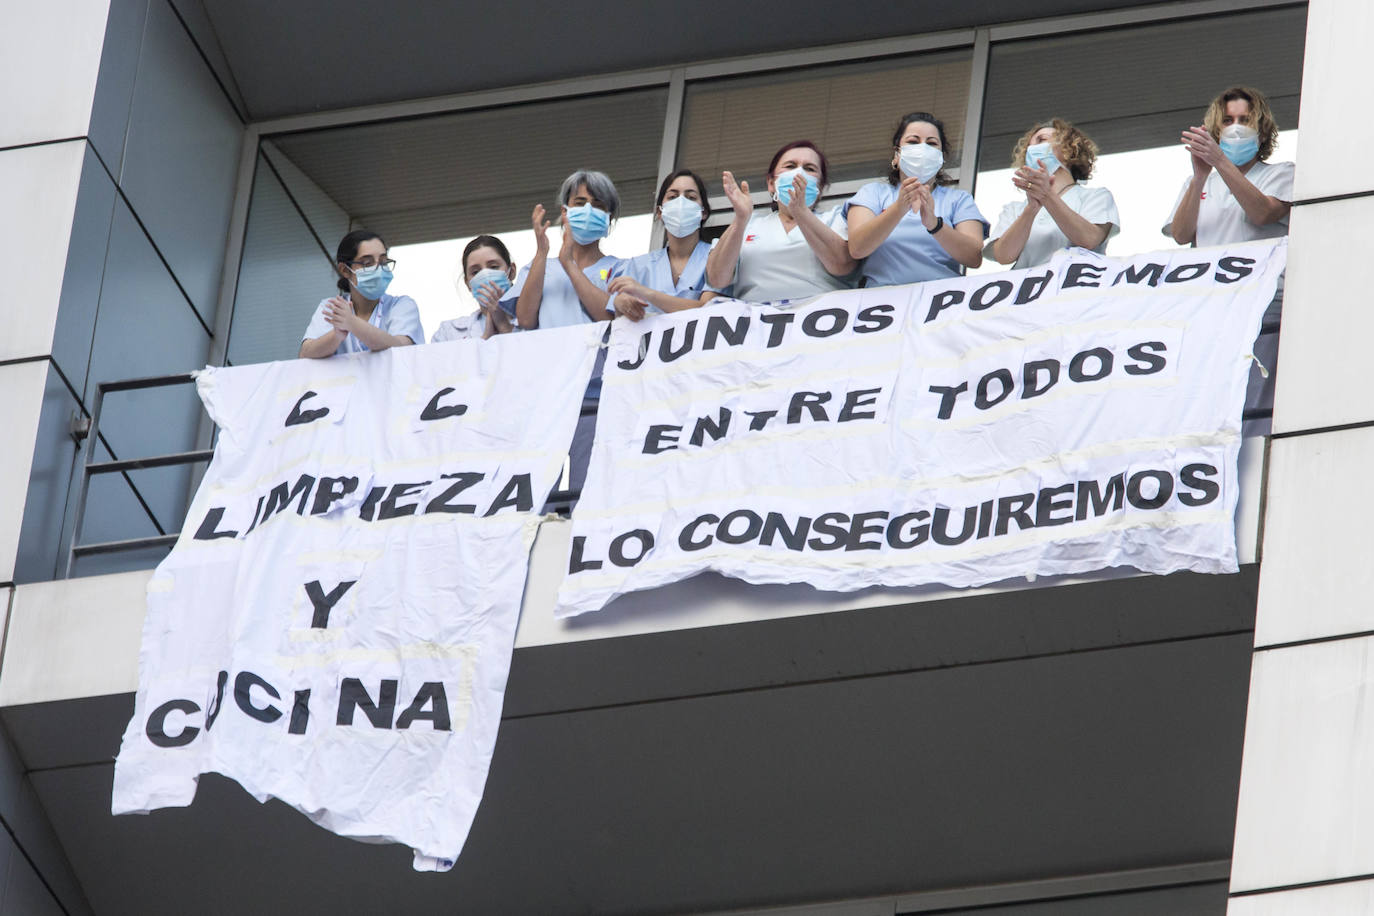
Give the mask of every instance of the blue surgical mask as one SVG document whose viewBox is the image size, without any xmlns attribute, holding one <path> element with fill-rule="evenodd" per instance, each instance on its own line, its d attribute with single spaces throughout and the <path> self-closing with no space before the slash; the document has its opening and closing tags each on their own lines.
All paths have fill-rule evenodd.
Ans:
<svg viewBox="0 0 1374 916">
<path fill-rule="evenodd" d="M 813 207 L 819 197 L 820 189 L 820 177 L 807 173 L 804 169 L 799 167 L 784 173 L 775 180 L 775 199 L 784 206 L 789 203 L 794 176 L 801 175 L 807 181 L 804 200 L 807 207 Z"/>
<path fill-rule="evenodd" d="M 580 206 L 568 206 L 566 210 L 568 223 L 574 239 L 578 244 L 587 245 L 604 238 L 609 232 L 610 217 L 606 211 L 598 209 L 589 202 Z"/>
<path fill-rule="evenodd" d="M 470 280 L 468 285 L 471 292 L 476 297 L 478 289 L 488 284 L 496 286 L 503 296 L 510 289 L 512 284 L 506 272 L 495 268 L 487 268 L 480 271 Z"/>
<path fill-rule="evenodd" d="M 899 169 L 904 176 L 917 178 L 924 185 L 936 176 L 944 165 L 944 157 L 942 151 L 931 144 L 920 143 L 903 145 L 899 154 Z"/>
<path fill-rule="evenodd" d="M 1039 163 L 1043 162 L 1048 173 L 1052 176 L 1063 164 L 1054 156 L 1051 143 L 1043 142 L 1028 146 L 1025 156 L 1026 167 L 1037 170 Z"/>
<path fill-rule="evenodd" d="M 684 238 L 698 230 L 702 222 L 703 214 L 701 203 L 686 197 L 678 197 L 664 203 L 661 207 L 662 220 L 666 231 L 674 238 Z"/>
<path fill-rule="evenodd" d="M 370 267 L 360 268 L 354 270 L 354 284 L 361 295 L 370 300 L 378 300 L 385 292 L 393 278 L 393 272 L 380 265 Z"/>
<path fill-rule="evenodd" d="M 1220 132 L 1219 145 L 1224 155 L 1237 167 L 1242 166 L 1256 158 L 1259 148 L 1257 129 L 1241 124 L 1230 124 Z"/>
</svg>

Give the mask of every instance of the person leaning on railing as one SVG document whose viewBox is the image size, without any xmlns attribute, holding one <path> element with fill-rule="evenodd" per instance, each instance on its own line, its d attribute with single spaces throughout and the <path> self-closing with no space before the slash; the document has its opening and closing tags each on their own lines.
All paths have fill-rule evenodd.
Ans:
<svg viewBox="0 0 1374 916">
<path fill-rule="evenodd" d="M 425 337 L 416 303 L 409 296 L 393 296 L 386 293 L 396 262 L 388 257 L 386 243 L 374 231 L 359 229 L 345 235 L 339 244 L 336 254 L 339 295 L 321 301 L 308 325 L 298 355 L 304 358 L 322 358 L 340 354 L 382 350 L 424 342 Z"/>
<path fill-rule="evenodd" d="M 461 259 L 463 284 L 467 286 L 478 305 L 477 312 L 442 322 L 431 339 L 432 343 L 464 339 L 488 339 L 495 335 L 510 332 L 513 327 L 512 320 L 499 305 L 500 298 L 511 288 L 515 275 L 515 267 L 511 261 L 508 249 L 500 239 L 491 235 L 479 235 L 465 246 Z"/>
<path fill-rule="evenodd" d="M 1078 246 L 1104 254 L 1108 240 L 1120 231 L 1120 220 L 1114 197 L 1106 187 L 1085 187 L 1079 183 L 1090 179 L 1098 152 L 1096 144 L 1072 123 L 1056 118 L 1031 128 L 1017 143 L 1012 154 L 1013 184 L 1025 194 L 1025 199 L 1005 204 L 983 253 L 1002 264 L 1012 264 L 1016 268 L 1029 268 L 1047 263 L 1057 250 Z"/>
<path fill-rule="evenodd" d="M 929 112 L 912 112 L 901 119 L 892 138 L 892 156 L 888 180 L 865 184 L 844 206 L 848 229 L 848 250 L 853 259 L 863 259 L 864 286 L 898 285 L 957 276 L 961 267 L 976 268 L 982 263 L 982 245 L 989 226 L 968 193 L 950 186 L 954 181 L 943 171 L 949 146 L 943 123 Z"/>
<path fill-rule="evenodd" d="M 723 172 L 724 191 L 734 210 L 734 218 L 709 254 L 706 271 L 707 285 L 720 290 L 733 283 L 733 296 L 753 302 L 806 298 L 835 290 L 853 288 L 858 277 L 857 262 L 851 257 L 846 242 L 847 229 L 839 206 L 818 214 L 814 208 L 828 182 L 828 163 L 818 147 L 807 139 L 784 145 L 772 158 L 766 180 L 773 202 L 771 212 L 755 214 L 747 182 L 737 182 L 730 171 Z"/>
<path fill-rule="evenodd" d="M 701 238 L 700 226 L 710 214 L 706 185 L 699 175 L 687 169 L 680 169 L 663 180 L 655 200 L 655 216 L 662 221 L 667 239 L 662 248 L 623 261 L 613 272 L 608 288 L 613 293 L 616 310 L 636 320 L 646 312 L 654 314 L 697 308 L 719 294 L 730 295 L 730 287 L 711 288 L 706 281 L 706 265 L 712 246 Z M 630 308 L 632 303 L 640 304 L 643 308 Z"/>
<path fill-rule="evenodd" d="M 611 273 L 621 262 L 619 258 L 602 253 L 600 246 L 620 210 L 620 197 L 611 179 L 604 172 L 581 169 L 566 177 L 560 188 L 562 239 L 557 258 L 549 260 L 548 223 L 543 205 L 535 205 L 531 219 L 537 250 L 530 264 L 522 268 L 514 284 L 500 299 L 501 307 L 517 318 L 520 329 L 564 327 L 613 319 L 606 286 Z M 568 489 L 579 491 L 585 479 L 595 427 L 595 413 L 585 411 L 578 422 L 570 451 Z M 585 397 L 589 403 L 599 399 L 606 350 L 601 349 Z"/>
<path fill-rule="evenodd" d="M 1192 126 L 1182 132 L 1181 142 L 1190 154 L 1193 175 L 1186 180 L 1170 219 L 1161 230 L 1178 244 L 1204 247 L 1281 237 L 1287 234 L 1295 167 L 1292 162 L 1269 163 L 1278 141 L 1278 126 L 1265 96 L 1253 88 L 1234 86 L 1217 95 L 1206 111 L 1203 126 Z M 1277 294 L 1265 313 L 1260 334 L 1254 344 L 1254 354 L 1268 371 L 1252 366 L 1245 404 L 1247 412 L 1272 410 L 1283 286 L 1281 278 Z M 1267 435 L 1271 420 L 1258 418 L 1244 423 L 1244 435 Z"/>
</svg>

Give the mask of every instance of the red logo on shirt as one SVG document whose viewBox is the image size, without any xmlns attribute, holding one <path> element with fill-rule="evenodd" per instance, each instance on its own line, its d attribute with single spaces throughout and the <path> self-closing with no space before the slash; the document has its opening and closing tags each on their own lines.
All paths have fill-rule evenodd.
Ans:
<svg viewBox="0 0 1374 916">
<path fill-rule="evenodd" d="M 755 241 L 757 239 L 757 235 L 753 234 L 749 234 L 751 235 L 747 235 L 744 241 L 747 242 Z"/>
<path fill-rule="evenodd" d="M 1204 189 L 1200 194 L 1200 199 L 1205 200 L 1207 197 L 1206 191 Z"/>
</svg>

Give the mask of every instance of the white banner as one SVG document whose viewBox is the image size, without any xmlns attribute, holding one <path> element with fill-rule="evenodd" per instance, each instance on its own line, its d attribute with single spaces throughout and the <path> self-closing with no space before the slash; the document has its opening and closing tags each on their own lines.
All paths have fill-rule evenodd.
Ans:
<svg viewBox="0 0 1374 916">
<path fill-rule="evenodd" d="M 559 617 L 597 610 L 615 596 L 713 570 L 754 583 L 806 582 L 828 591 L 935 583 L 970 587 L 1006 579 L 1129 566 L 1150 573 L 1236 571 L 1234 526 L 1240 422 L 1253 341 L 1284 266 L 1286 240 L 1113 259 L 1078 250 L 1062 252 L 1048 267 L 898 287 L 836 292 L 788 309 L 722 302 L 698 311 L 614 323 L 589 476 L 574 514 L 568 575 L 559 592 Z"/>
<path fill-rule="evenodd" d="M 447 870 L 460 852 L 479 804 L 496 735 L 532 542 L 543 500 L 559 477 L 603 327 L 583 326 L 481 341 L 468 340 L 351 356 L 206 370 L 197 377 L 201 398 L 221 430 L 215 456 L 194 500 L 179 542 L 150 580 L 135 710 L 116 764 L 112 810 L 117 814 L 191 804 L 199 774 L 214 771 L 233 778 L 260 801 L 275 796 L 337 834 L 413 847 L 417 870 Z"/>
</svg>

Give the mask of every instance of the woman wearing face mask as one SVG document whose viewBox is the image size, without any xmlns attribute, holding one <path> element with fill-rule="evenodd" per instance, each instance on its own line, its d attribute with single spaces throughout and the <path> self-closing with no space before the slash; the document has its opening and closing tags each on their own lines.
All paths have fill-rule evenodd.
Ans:
<svg viewBox="0 0 1374 916">
<path fill-rule="evenodd" d="M 711 245 L 701 239 L 700 226 L 710 213 L 705 184 L 699 176 L 687 169 L 681 169 L 667 177 L 660 186 L 655 209 L 665 228 L 667 242 L 663 248 L 624 261 L 613 273 L 608 288 L 615 296 L 616 310 L 641 318 L 626 308 L 631 301 L 638 300 L 653 313 L 669 312 L 698 307 L 723 291 L 707 287 L 705 273 Z"/>
<path fill-rule="evenodd" d="M 1204 125 L 1185 129 L 1180 140 L 1191 156 L 1192 175 L 1185 183 L 1169 222 L 1163 228 L 1163 232 L 1180 245 L 1210 246 L 1280 237 L 1287 234 L 1295 166 L 1292 162 L 1269 163 L 1278 141 L 1278 127 L 1265 96 L 1256 90 L 1237 86 L 1225 90 L 1213 100 L 1204 117 Z M 1282 278 L 1279 289 L 1264 316 L 1261 333 L 1254 346 L 1254 354 L 1268 370 L 1275 369 L 1282 301 Z M 1244 405 L 1248 411 L 1272 409 L 1275 375 L 1253 366 Z M 1271 422 L 1263 417 L 1244 422 L 1242 435 L 1266 435 Z"/>
<path fill-rule="evenodd" d="M 496 334 L 506 333 L 512 330 L 512 321 L 499 306 L 500 297 L 510 289 L 515 272 L 508 250 L 498 238 L 490 235 L 480 235 L 467 244 L 462 254 L 463 280 L 480 307 L 477 312 L 441 323 L 430 342 L 437 342 L 473 338 L 487 339 Z"/>
<path fill-rule="evenodd" d="M 388 258 L 386 243 L 376 233 L 360 228 L 344 236 L 336 251 L 339 295 L 323 300 L 317 308 L 306 330 L 298 355 L 304 358 L 322 358 L 337 354 L 375 351 L 422 342 L 425 338 L 416 303 L 410 297 L 386 295 L 396 262 Z"/>
<path fill-rule="evenodd" d="M 846 244 L 847 227 L 838 207 L 819 214 L 813 210 L 828 181 L 828 163 L 818 147 L 808 139 L 786 144 L 774 155 L 768 170 L 767 187 L 774 200 L 772 212 L 754 214 L 747 181 L 737 183 L 729 170 L 723 174 L 724 191 L 734 210 L 734 218 L 709 255 L 706 275 L 709 288 L 722 289 L 733 282 L 733 296 L 750 301 L 770 301 L 805 298 L 838 289 L 852 288 L 857 277 L 857 265 Z"/>
<path fill-rule="evenodd" d="M 948 144 L 943 123 L 928 112 L 914 112 L 903 117 L 893 135 L 893 156 L 888 181 L 866 184 L 844 205 L 848 222 L 850 255 L 864 260 L 864 286 L 887 286 L 958 276 L 961 266 L 972 268 L 981 265 L 983 240 L 989 227 L 968 193 L 949 186 L 954 183 L 943 171 Z"/>
<path fill-rule="evenodd" d="M 500 305 L 517 318 L 520 329 L 559 327 L 611 319 L 606 284 L 610 273 L 621 261 L 602 252 L 600 246 L 619 210 L 619 196 L 610 178 L 600 171 L 580 170 L 566 178 L 558 192 L 562 210 L 562 243 L 556 258 L 549 261 L 550 244 L 546 232 L 549 225 L 542 205 L 535 206 L 531 220 L 537 247 L 533 260 L 520 271 L 514 285 L 501 296 Z"/>
<path fill-rule="evenodd" d="M 1072 124 L 1058 118 L 1031 128 L 1017 143 L 1012 154 L 1013 184 L 1025 193 L 1026 199 L 1005 205 L 983 253 L 1001 263 L 1023 268 L 1046 264 L 1057 250 L 1073 246 L 1104 253 L 1108 239 L 1120 231 L 1118 210 L 1111 192 L 1103 187 L 1087 188 L 1078 183 L 1091 177 L 1098 151 L 1096 144 Z"/>
</svg>

